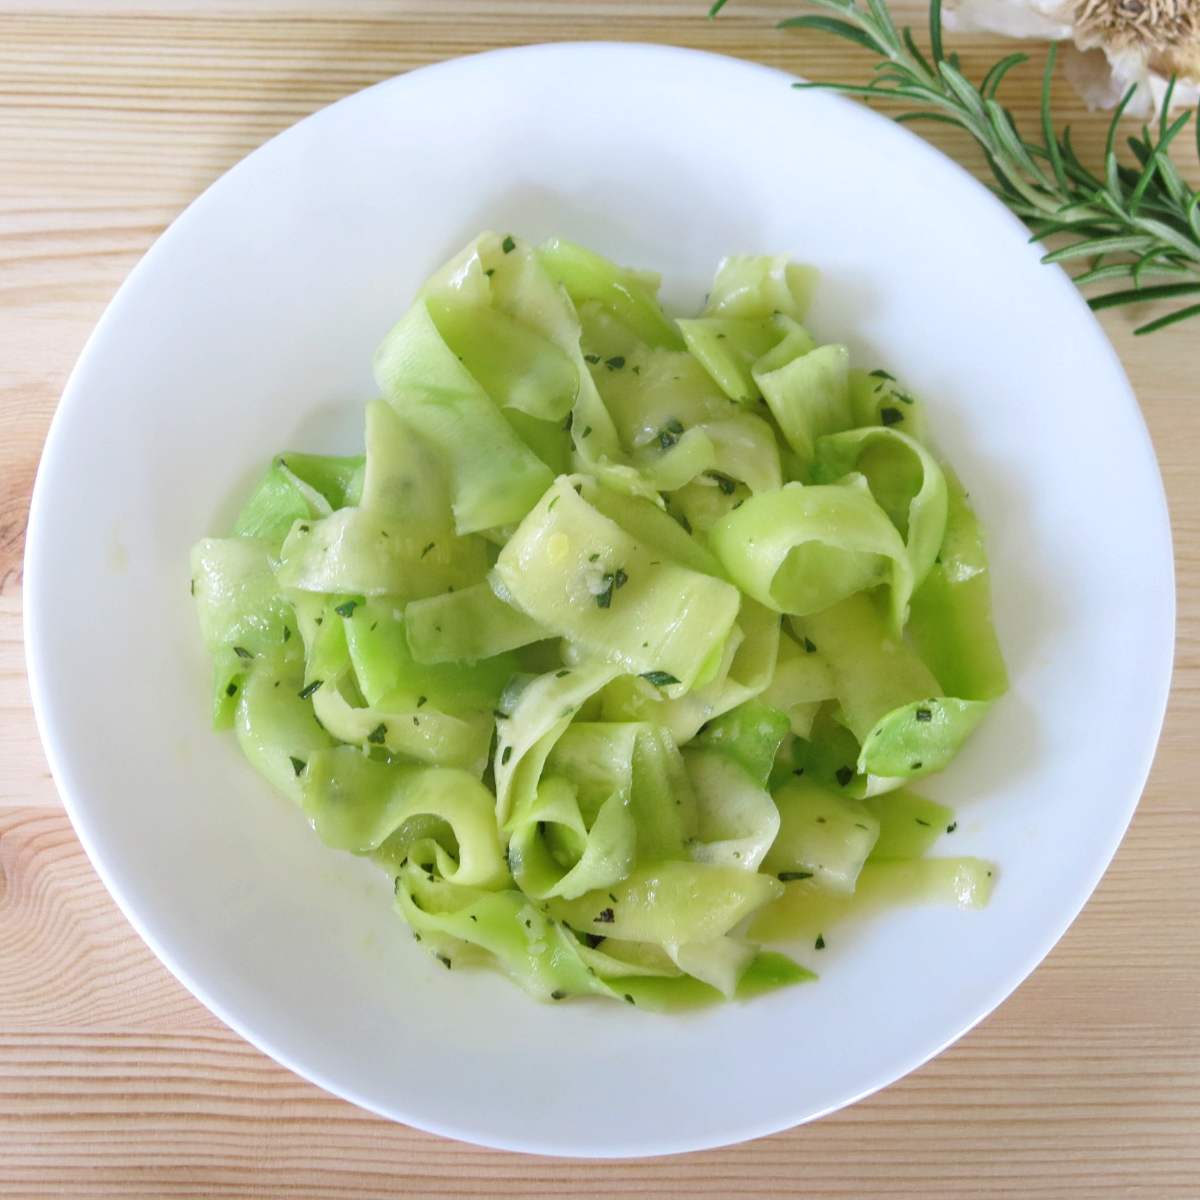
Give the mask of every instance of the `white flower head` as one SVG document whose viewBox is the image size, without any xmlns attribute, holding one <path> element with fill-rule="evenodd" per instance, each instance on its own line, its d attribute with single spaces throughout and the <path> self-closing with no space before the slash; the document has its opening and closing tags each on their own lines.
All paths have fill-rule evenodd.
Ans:
<svg viewBox="0 0 1200 1200">
<path fill-rule="evenodd" d="M 1090 107 L 1114 107 L 1133 83 L 1139 86 L 1126 112 L 1136 116 L 1147 117 L 1161 106 L 1171 75 L 1178 77 L 1171 108 L 1196 104 L 1200 97 L 1200 0 L 947 0 L 946 24 L 954 30 L 995 32 L 1009 36 L 1069 41 L 1065 64 L 1066 74 Z"/>
</svg>

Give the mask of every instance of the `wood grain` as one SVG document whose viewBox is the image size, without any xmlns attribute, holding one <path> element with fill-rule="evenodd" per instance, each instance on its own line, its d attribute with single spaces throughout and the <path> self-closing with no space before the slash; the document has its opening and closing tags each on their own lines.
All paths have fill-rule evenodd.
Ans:
<svg viewBox="0 0 1200 1200">
<path fill-rule="evenodd" d="M 608 38 L 670 42 L 724 51 L 822 79 L 861 75 L 863 58 L 822 38 L 779 34 L 771 27 L 791 3 L 734 3 L 718 23 L 703 20 L 703 2 L 304 0 L 91 0 L 14 4 L 0 0 L 0 909 L 0 1195 L 160 1197 L 632 1196 L 811 1197 L 1194 1197 L 1200 1194 L 1200 834 L 1195 780 L 1200 763 L 1200 408 L 1200 335 L 1185 326 L 1149 342 L 1131 337 L 1131 316 L 1109 313 L 1104 324 L 1127 365 L 1155 440 L 1172 507 L 1180 601 L 1176 681 L 1159 757 L 1132 829 L 1099 891 L 1061 945 L 1010 1002 L 938 1060 L 876 1097 L 814 1125 L 741 1147 L 653 1162 L 577 1164 L 476 1150 L 375 1119 L 297 1079 L 228 1032 L 161 967 L 124 921 L 91 869 L 59 805 L 36 735 L 21 658 L 20 560 L 30 490 L 42 441 L 67 373 L 105 303 L 149 243 L 196 193 L 260 142 L 326 103 L 398 72 L 464 52 L 541 40 Z M 1103 127 L 1064 92 L 1061 107 L 1094 151 Z M 956 41 L 969 70 L 994 59 L 998 43 L 974 37 Z M 1010 102 L 1020 117 L 1035 110 L 1036 77 L 1015 75 Z M 962 137 L 935 138 L 952 154 L 976 163 Z"/>
</svg>

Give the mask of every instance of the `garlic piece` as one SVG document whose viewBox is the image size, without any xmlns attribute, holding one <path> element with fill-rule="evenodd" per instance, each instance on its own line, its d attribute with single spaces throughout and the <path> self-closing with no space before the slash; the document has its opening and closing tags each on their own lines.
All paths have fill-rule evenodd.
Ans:
<svg viewBox="0 0 1200 1200">
<path fill-rule="evenodd" d="M 993 32 L 1015 37 L 1029 37 L 1071 42 L 1065 57 L 1065 73 L 1090 107 L 1114 107 L 1133 83 L 1139 86 L 1126 112 L 1144 118 L 1160 109 L 1172 73 L 1179 77 L 1172 98 L 1172 109 L 1195 105 L 1200 98 L 1200 0 L 947 0 L 946 25 L 953 30 Z"/>
</svg>

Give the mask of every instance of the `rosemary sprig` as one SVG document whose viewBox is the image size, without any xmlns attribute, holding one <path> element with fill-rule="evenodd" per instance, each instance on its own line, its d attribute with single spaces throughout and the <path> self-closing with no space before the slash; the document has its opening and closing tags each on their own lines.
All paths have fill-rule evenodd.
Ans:
<svg viewBox="0 0 1200 1200">
<path fill-rule="evenodd" d="M 1089 262 L 1073 278 L 1078 285 L 1121 284 L 1088 300 L 1094 310 L 1156 300 L 1181 300 L 1174 310 L 1134 330 L 1145 335 L 1200 314 L 1200 190 L 1189 188 L 1170 158 L 1170 148 L 1194 116 L 1190 110 L 1170 120 L 1171 82 L 1156 120 L 1126 141 L 1137 165 L 1121 164 L 1116 151 L 1120 120 L 1136 89 L 1126 92 L 1109 125 L 1102 174 L 1094 174 L 1083 165 L 1072 146 L 1069 126 L 1058 133 L 1051 115 L 1050 92 L 1057 48 L 1051 44 L 1042 80 L 1040 135 L 1028 140 L 1018 129 L 1011 113 L 995 98 L 1006 73 L 1029 59 L 1024 53 L 1012 53 L 994 64 L 977 86 L 966 78 L 957 55 L 943 51 L 941 0 L 930 2 L 928 55 L 920 50 L 908 26 L 898 30 L 884 0 L 806 0 L 820 12 L 780 21 L 779 28 L 806 29 L 837 35 L 880 57 L 869 83 L 807 82 L 794 84 L 798 88 L 819 88 L 906 104 L 895 119 L 902 122 L 933 121 L 962 127 L 980 146 L 996 181 L 992 189 L 1030 228 L 1033 240 L 1057 239 L 1043 263 Z M 1200 106 L 1195 123 L 1196 149 L 1200 157 Z M 1142 284 L 1151 275 L 1170 280 L 1150 287 Z M 709 13 L 715 17 L 727 0 L 716 0 Z"/>
</svg>

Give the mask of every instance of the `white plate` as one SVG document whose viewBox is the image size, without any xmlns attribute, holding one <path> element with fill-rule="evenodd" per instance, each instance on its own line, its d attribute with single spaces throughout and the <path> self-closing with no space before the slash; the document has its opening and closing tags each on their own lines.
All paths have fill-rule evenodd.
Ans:
<svg viewBox="0 0 1200 1200">
<path fill-rule="evenodd" d="M 1049 951 L 1092 891 L 1124 832 L 1148 770 L 1167 695 L 1173 636 L 1172 557 L 1163 491 L 1144 425 L 1115 355 L 1064 274 L 1040 265 L 1022 227 L 958 167 L 895 125 L 831 95 L 792 92 L 783 74 L 732 60 L 660 47 L 600 44 L 530 47 L 450 62 L 379 85 L 318 113 L 257 151 L 194 202 L 129 277 L 87 346 L 56 415 L 36 485 L 26 560 L 27 652 L 38 718 L 56 780 L 82 842 L 118 904 L 165 964 L 217 1015 L 280 1062 L 354 1103 L 428 1130 L 497 1147 L 566 1155 L 632 1156 L 698 1149 L 762 1135 L 841 1107 L 909 1072 L 990 1012 Z M 785 251 L 826 274 L 812 323 L 820 336 L 848 340 L 859 364 L 887 366 L 927 397 L 937 441 L 967 482 L 991 538 L 997 617 L 1014 688 L 934 791 L 960 811 L 947 852 L 985 855 L 1000 864 L 999 885 L 984 913 L 907 909 L 830 938 L 817 984 L 682 1018 L 587 1002 L 540 1007 L 493 973 L 446 971 L 419 949 L 390 909 L 388 881 L 365 863 L 327 850 L 240 757 L 234 739 L 208 730 L 208 674 L 188 593 L 188 548 L 200 535 L 221 532 L 267 457 L 280 448 L 351 451 L 359 446 L 373 350 L 429 271 L 482 227 L 574 238 L 626 262 L 663 271 L 669 303 L 694 307 L 722 253 Z"/>
</svg>

